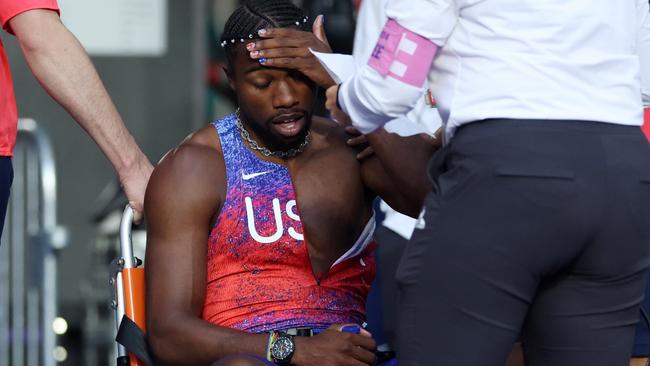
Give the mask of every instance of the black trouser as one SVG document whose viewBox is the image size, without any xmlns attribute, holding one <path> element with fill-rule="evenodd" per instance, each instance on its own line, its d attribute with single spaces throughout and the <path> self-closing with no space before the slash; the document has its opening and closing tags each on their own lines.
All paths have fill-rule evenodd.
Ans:
<svg viewBox="0 0 650 366">
<path fill-rule="evenodd" d="M 407 245 L 408 240 L 391 230 L 381 225 L 380 224 L 375 232 L 374 237 L 379 245 L 376 252 L 378 270 L 377 274 L 380 278 L 382 314 L 383 333 L 389 346 L 394 350 L 396 346 L 396 322 L 398 290 L 395 280 L 396 271 L 400 259 Z"/>
<path fill-rule="evenodd" d="M 633 357 L 643 358 L 648 356 L 650 353 L 650 329 L 649 325 L 643 316 L 640 321 L 636 328 L 635 334 L 634 345 L 632 353 Z M 640 306 L 645 310 L 647 315 L 650 310 L 650 281 L 647 280 L 646 285 L 644 302 Z"/>
<path fill-rule="evenodd" d="M 650 147 L 639 128 L 592 122 L 556 121 L 490 120 L 468 125 L 460 129 L 449 145 L 435 156 L 430 168 L 435 187 L 426 202 L 426 229 L 416 232 L 405 253 L 397 274 L 400 289 L 399 366 L 503 366 L 513 343 L 521 333 L 528 366 L 625 366 L 630 355 L 650 258 Z"/>
<path fill-rule="evenodd" d="M 13 181 L 13 170 L 11 158 L 12 157 L 0 156 L 0 237 L 1 237 L 3 230 L 7 208 L 11 185 Z"/>
</svg>

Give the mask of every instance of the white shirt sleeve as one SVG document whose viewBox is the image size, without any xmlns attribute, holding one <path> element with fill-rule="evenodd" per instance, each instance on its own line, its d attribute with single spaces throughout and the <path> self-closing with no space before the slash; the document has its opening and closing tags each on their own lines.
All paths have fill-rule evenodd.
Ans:
<svg viewBox="0 0 650 366">
<path fill-rule="evenodd" d="M 387 19 L 385 10 L 388 0 L 366 0 L 361 3 L 358 15 L 354 42 L 353 55 L 358 68 L 365 65 L 368 61 L 382 29 Z"/>
<path fill-rule="evenodd" d="M 355 126 L 363 133 L 370 133 L 393 119 L 404 115 L 413 109 L 418 99 L 422 98 L 426 89 L 424 85 L 420 86 L 410 85 L 389 76 L 383 76 L 365 63 L 357 71 L 355 75 L 340 86 L 338 99 L 342 109 L 349 115 Z M 389 0 L 386 9 L 388 17 L 394 19 L 403 27 L 410 31 L 428 39 L 439 46 L 443 46 L 453 29 L 457 20 L 457 14 L 455 0 Z M 365 40 L 365 42 L 375 42 L 376 40 Z"/>
<path fill-rule="evenodd" d="M 650 108 L 650 6 L 647 0 L 639 0 L 639 28 L 637 45 L 641 68 L 641 76 L 643 103 L 646 108 Z"/>
<path fill-rule="evenodd" d="M 445 44 L 447 39 L 455 27 L 457 20 L 457 11 L 456 0 L 389 0 L 386 9 L 387 17 L 395 20 L 401 25 L 413 32 L 418 34 L 430 40 L 441 47 Z"/>
<path fill-rule="evenodd" d="M 338 101 L 342 110 L 347 113 L 355 127 L 364 134 L 370 133 L 381 127 L 391 120 L 401 116 L 412 110 L 416 103 L 418 98 L 422 97 L 425 90 L 423 87 L 418 88 L 403 83 L 394 78 L 381 76 L 378 72 L 368 66 L 364 66 L 350 79 L 340 85 Z"/>
</svg>

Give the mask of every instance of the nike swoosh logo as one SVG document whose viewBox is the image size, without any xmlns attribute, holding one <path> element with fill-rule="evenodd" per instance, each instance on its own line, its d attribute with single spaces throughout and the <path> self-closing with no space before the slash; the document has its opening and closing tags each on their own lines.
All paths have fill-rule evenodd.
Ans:
<svg viewBox="0 0 650 366">
<path fill-rule="evenodd" d="M 243 180 L 250 180 L 263 175 L 270 173 L 271 172 L 267 171 L 265 172 L 261 172 L 257 173 L 247 174 L 242 173 L 242 176 Z"/>
</svg>

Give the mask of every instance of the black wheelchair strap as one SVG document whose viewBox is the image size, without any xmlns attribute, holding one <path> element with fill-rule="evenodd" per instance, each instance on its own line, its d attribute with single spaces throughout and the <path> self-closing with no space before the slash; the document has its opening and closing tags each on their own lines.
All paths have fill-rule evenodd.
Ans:
<svg viewBox="0 0 650 366">
<path fill-rule="evenodd" d="M 123 317 L 115 340 L 121 345 L 130 353 L 134 354 L 136 357 L 147 365 L 151 366 L 155 366 L 149 352 L 148 345 L 145 333 L 140 329 L 138 325 L 125 315 Z"/>
</svg>

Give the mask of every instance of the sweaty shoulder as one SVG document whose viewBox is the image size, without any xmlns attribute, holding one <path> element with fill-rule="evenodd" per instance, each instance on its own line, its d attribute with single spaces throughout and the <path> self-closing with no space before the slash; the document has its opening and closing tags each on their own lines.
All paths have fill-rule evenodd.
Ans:
<svg viewBox="0 0 650 366">
<path fill-rule="evenodd" d="M 179 214 L 198 215 L 205 215 L 209 212 L 213 213 L 220 208 L 222 198 L 225 194 L 225 168 L 218 135 L 214 127 L 208 126 L 189 136 L 177 147 L 166 154 L 155 168 L 148 185 L 145 201 L 145 212 L 148 216 L 150 210 L 173 210 Z"/>
</svg>

